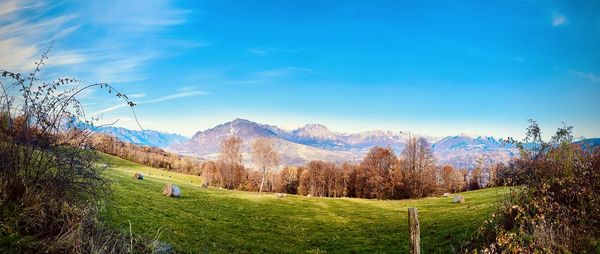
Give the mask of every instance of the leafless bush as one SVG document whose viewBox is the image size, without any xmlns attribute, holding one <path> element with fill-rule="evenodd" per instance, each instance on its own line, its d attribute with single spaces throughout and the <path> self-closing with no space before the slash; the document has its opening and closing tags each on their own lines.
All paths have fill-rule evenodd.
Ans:
<svg viewBox="0 0 600 254">
<path fill-rule="evenodd" d="M 107 183 L 101 176 L 102 167 L 97 164 L 97 154 L 89 148 L 88 136 L 92 133 L 86 127 L 91 126 L 96 119 L 87 119 L 81 103 L 77 100 L 77 96 L 87 89 L 101 88 L 122 99 L 131 107 L 135 105 L 126 96 L 107 84 L 102 83 L 85 85 L 72 78 L 60 78 L 51 82 L 47 82 L 38 78 L 41 69 L 48 57 L 49 48 L 41 57 L 32 73 L 25 75 L 0 69 L 0 241 L 0 252 L 88 253 L 92 252 L 111 253 L 118 253 L 132 250 L 131 246 L 121 244 L 125 236 L 111 231 L 103 226 L 97 219 L 109 191 Z"/>
<path fill-rule="evenodd" d="M 548 143 L 542 140 L 540 130 L 535 121 L 531 121 L 531 125 L 528 129 L 527 138 L 524 142 L 515 142 L 521 151 L 521 157 L 513 162 L 505 170 L 509 171 L 505 182 L 515 184 L 506 200 L 500 204 L 498 211 L 480 229 L 478 234 L 466 249 L 475 253 L 597 253 L 600 248 L 600 180 L 600 150 L 586 150 L 572 143 L 571 127 L 560 128 Z"/>
</svg>

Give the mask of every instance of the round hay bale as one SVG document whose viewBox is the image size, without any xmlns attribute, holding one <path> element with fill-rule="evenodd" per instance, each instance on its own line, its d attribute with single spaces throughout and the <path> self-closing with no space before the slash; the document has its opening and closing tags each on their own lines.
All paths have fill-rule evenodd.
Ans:
<svg viewBox="0 0 600 254">
<path fill-rule="evenodd" d="M 167 196 L 168 197 L 180 197 L 181 195 L 181 191 L 179 187 L 173 184 L 167 184 L 163 189 L 163 195 Z"/>
<path fill-rule="evenodd" d="M 143 180 L 144 178 L 143 174 L 139 173 L 135 173 L 133 177 L 134 179 Z"/>
<path fill-rule="evenodd" d="M 465 203 L 465 199 L 464 197 L 460 195 L 456 195 L 456 197 L 455 195 L 452 201 L 452 203 Z"/>
<path fill-rule="evenodd" d="M 449 197 L 450 195 L 450 193 L 445 193 L 444 192 L 443 197 Z"/>
</svg>

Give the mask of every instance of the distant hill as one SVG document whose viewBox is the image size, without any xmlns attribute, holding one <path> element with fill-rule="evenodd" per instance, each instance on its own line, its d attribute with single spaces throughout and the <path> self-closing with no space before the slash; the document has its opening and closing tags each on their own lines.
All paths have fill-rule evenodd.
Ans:
<svg viewBox="0 0 600 254">
<path fill-rule="evenodd" d="M 158 147 L 167 147 L 174 144 L 179 143 L 185 142 L 189 140 L 188 138 L 178 134 L 165 133 L 163 132 L 152 130 L 132 130 L 120 127 L 106 126 L 101 127 L 90 127 L 95 132 L 102 133 L 114 136 L 119 139 L 123 141 L 141 145 L 151 146 Z"/>
<path fill-rule="evenodd" d="M 592 148 L 593 149 L 597 147 L 600 147 L 600 138 L 592 138 L 588 139 L 584 139 L 576 142 L 575 143 L 580 145 L 586 149 L 588 148 Z"/>
<path fill-rule="evenodd" d="M 483 136 L 473 137 L 461 135 L 457 136 L 450 136 L 440 140 L 433 145 L 434 154 L 438 160 L 438 164 L 449 164 L 459 168 L 472 168 L 477 162 L 477 160 L 482 159 L 486 166 L 492 164 L 490 163 L 506 162 L 516 155 L 518 154 L 515 146 L 510 144 L 506 144 L 492 137 L 481 137 Z"/>
<path fill-rule="evenodd" d="M 324 149 L 318 145 L 314 146 L 298 143 L 293 140 L 298 137 L 277 127 L 273 126 L 263 125 L 243 119 L 236 119 L 234 121 L 222 124 L 207 130 L 198 132 L 188 141 L 170 146 L 166 149 L 182 154 L 197 156 L 206 159 L 216 159 L 220 150 L 222 141 L 227 137 L 234 135 L 242 138 L 243 142 L 242 147 L 244 153 L 244 163 L 250 164 L 249 152 L 251 143 L 258 137 L 270 138 L 281 155 L 283 164 L 302 164 L 315 159 L 334 161 L 354 161 L 360 159 L 353 152 L 337 151 L 334 149 Z"/>
<path fill-rule="evenodd" d="M 215 159 L 218 155 L 222 140 L 227 137 L 234 135 L 243 138 L 244 161 L 249 164 L 250 160 L 248 154 L 251 142 L 257 138 L 262 137 L 271 139 L 282 156 L 283 165 L 298 164 L 303 164 L 311 160 L 323 160 L 337 162 L 349 161 L 353 162 L 360 161 L 371 147 L 376 146 L 391 147 L 399 155 L 404 148 L 409 137 L 409 133 L 377 130 L 350 134 L 334 132 L 319 124 L 309 124 L 291 131 L 284 130 L 276 126 L 260 124 L 244 119 L 236 119 L 230 122 L 219 125 L 207 130 L 197 132 L 192 138 L 187 141 L 169 146 L 167 149 L 182 154 L 197 156 L 206 159 Z M 506 145 L 492 137 L 472 137 L 464 136 L 452 136 L 440 139 L 432 137 L 422 136 L 430 141 L 439 164 L 449 164 L 457 167 L 471 168 L 475 166 L 478 159 L 483 158 L 485 163 L 507 162 L 516 152 L 516 148 L 511 145 Z"/>
</svg>

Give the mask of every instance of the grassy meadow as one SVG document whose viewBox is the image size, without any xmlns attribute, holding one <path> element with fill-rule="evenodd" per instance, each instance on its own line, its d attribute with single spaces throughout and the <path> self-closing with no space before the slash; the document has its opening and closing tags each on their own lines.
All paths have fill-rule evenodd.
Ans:
<svg viewBox="0 0 600 254">
<path fill-rule="evenodd" d="M 169 172 L 144 166 L 107 155 L 103 156 L 111 166 L 106 175 L 113 182 L 115 214 L 113 223 L 127 231 L 131 222 L 132 231 L 154 238 L 160 230 L 160 240 L 172 244 L 179 253 L 266 253 L 353 253 L 357 252 L 372 253 L 408 253 L 408 240 L 407 207 L 418 207 L 421 227 L 422 253 L 451 253 L 461 241 L 469 237 L 494 209 L 508 188 L 493 188 L 462 193 L 466 200 L 466 204 L 451 204 L 451 198 L 437 197 L 414 200 L 371 200 L 347 198 L 310 198 L 292 195 L 279 199 L 272 193 L 262 194 L 201 187 L 201 177 Z M 162 195 L 162 187 L 168 183 L 175 183 L 182 188 L 182 198 L 168 198 Z M 132 177 L 136 171 L 145 174 L 145 180 L 137 180 Z"/>
</svg>

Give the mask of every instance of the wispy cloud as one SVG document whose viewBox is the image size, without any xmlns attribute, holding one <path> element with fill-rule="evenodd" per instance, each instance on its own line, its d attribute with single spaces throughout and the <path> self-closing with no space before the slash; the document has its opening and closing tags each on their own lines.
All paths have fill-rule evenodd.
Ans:
<svg viewBox="0 0 600 254">
<path fill-rule="evenodd" d="M 2 69 L 25 73 L 30 71 L 43 50 L 54 40 L 56 41 L 47 64 L 48 73 L 67 73 L 85 81 L 94 82 L 126 83 L 148 79 L 146 69 L 154 60 L 179 54 L 190 48 L 210 46 L 203 42 L 190 42 L 182 40 L 166 39 L 161 35 L 169 28 L 187 22 L 191 12 L 178 7 L 171 1 L 125 1 L 111 0 L 100 2 L 88 1 L 68 3 L 70 8 L 62 8 L 65 2 L 53 3 L 48 1 L 22 0 L 8 0 L 0 3 L 0 61 Z M 86 26 L 87 31 L 97 31 L 93 36 L 73 38 L 81 26 Z M 57 77 L 45 77 L 51 79 Z"/>
<path fill-rule="evenodd" d="M 284 77 L 293 75 L 306 74 L 313 74 L 316 72 L 313 70 L 308 68 L 294 67 L 285 67 L 281 68 L 278 68 L 267 70 L 255 72 L 254 75 L 258 77 L 265 78 L 271 78 Z"/>
<path fill-rule="evenodd" d="M 305 52 L 307 51 L 307 49 L 299 48 L 286 48 L 266 47 L 252 47 L 254 48 L 249 48 L 247 51 L 252 54 L 259 56 L 264 56 L 279 53 L 289 54 L 293 54 Z"/>
<path fill-rule="evenodd" d="M 131 99 L 142 98 L 146 96 L 146 94 L 144 93 L 139 93 L 135 94 L 130 94 L 127 96 Z"/>
<path fill-rule="evenodd" d="M 157 29 L 170 26 L 182 24 L 187 21 L 188 16 L 191 12 L 187 10 L 175 7 L 173 1 L 148 0 L 146 1 L 120 1 L 111 0 L 107 1 L 93 1 L 86 10 L 90 15 L 91 22 L 101 25 L 117 26 L 121 29 L 132 31 L 148 31 L 153 32 Z M 96 15 L 101 12 L 104 15 Z"/>
<path fill-rule="evenodd" d="M 568 22 L 567 17 L 562 14 L 554 12 L 552 18 L 552 26 L 556 27 L 568 24 Z"/>
<path fill-rule="evenodd" d="M 52 9 L 52 6 L 42 1 L 22 1 L 8 0 L 0 5 L 0 63 L 2 63 L 1 68 L 17 72 L 24 72 L 31 71 L 35 62 L 39 57 L 43 49 L 49 45 L 50 41 L 64 37 L 77 30 L 78 25 L 72 23 L 77 15 L 61 15 L 39 19 L 33 19 L 38 15 L 31 14 L 46 9 Z M 55 57 L 56 57 L 55 66 L 68 64 L 79 63 L 81 59 L 77 54 L 56 52 Z"/>
<path fill-rule="evenodd" d="M 161 97 L 151 99 L 137 102 L 136 101 L 137 105 L 151 104 L 156 103 L 172 100 L 188 97 L 211 94 L 209 92 L 196 90 L 194 91 L 179 92 L 177 93 L 168 95 Z M 119 103 L 119 104 L 99 110 L 91 113 L 90 115 L 93 116 L 117 110 L 123 108 L 128 107 L 128 105 L 124 103 Z"/>
<path fill-rule="evenodd" d="M 446 50 L 451 50 L 459 52 L 463 52 L 473 57 L 488 61 L 498 62 L 515 63 L 513 62 L 521 63 L 527 60 L 523 55 L 516 53 L 517 54 L 512 54 L 504 52 L 498 52 L 489 49 L 483 48 L 479 45 L 475 45 L 464 41 L 458 41 L 450 39 L 444 39 L 437 42 L 438 46 Z"/>
<path fill-rule="evenodd" d="M 44 5 L 44 3 L 40 1 L 33 1 L 11 0 L 7 0 L 2 3 L 0 3 L 0 18 L 3 18 L 3 16 L 8 16 L 13 14 L 17 12 L 33 8 L 37 8 Z"/>
<path fill-rule="evenodd" d="M 230 65 L 226 66 L 215 67 L 194 72 L 194 74 L 186 77 L 186 83 L 201 83 L 205 85 L 251 85 L 275 83 L 279 83 L 286 80 L 292 81 L 298 78 L 305 78 L 319 73 L 318 72 L 310 68 L 294 66 L 290 66 L 267 68 L 257 68 L 255 67 L 249 68 L 243 65 Z M 187 89 L 198 89 L 192 86 L 193 87 L 184 87 L 178 90 L 183 92 Z"/>
<path fill-rule="evenodd" d="M 576 70 L 569 70 L 570 73 L 576 76 L 587 80 L 593 83 L 600 83 L 600 75 L 595 74 L 591 73 L 588 73 Z"/>
<path fill-rule="evenodd" d="M 182 87 L 176 90 L 179 92 L 186 92 L 193 91 L 199 89 L 195 86 L 186 86 Z"/>
<path fill-rule="evenodd" d="M 201 95 L 206 95 L 210 93 L 203 91 L 188 91 L 186 92 L 181 92 L 161 97 L 145 101 L 140 102 L 140 104 L 156 103 L 165 101 L 194 96 Z"/>
</svg>

